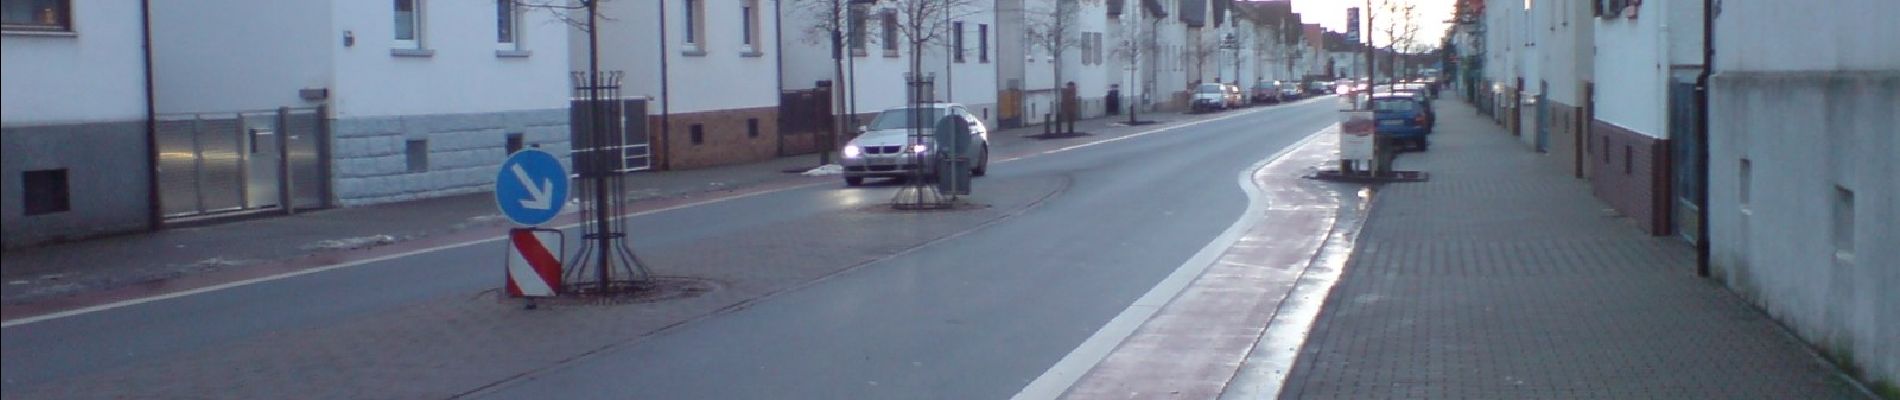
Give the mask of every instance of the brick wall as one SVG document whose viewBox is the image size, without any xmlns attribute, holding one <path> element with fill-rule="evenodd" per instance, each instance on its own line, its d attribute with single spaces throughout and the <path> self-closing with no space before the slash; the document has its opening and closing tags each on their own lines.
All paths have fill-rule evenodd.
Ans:
<svg viewBox="0 0 1900 400">
<path fill-rule="evenodd" d="M 1643 135 L 1601 120 L 1592 120 L 1589 138 L 1592 142 L 1589 162 L 1594 172 L 1591 181 L 1593 193 L 1610 204 L 1617 211 L 1632 218 L 1644 232 L 1654 235 L 1666 235 L 1670 233 L 1669 214 L 1670 193 L 1668 175 L 1670 169 L 1666 140 Z"/>
<path fill-rule="evenodd" d="M 776 107 L 722 110 L 693 113 L 672 114 L 669 119 L 670 131 L 653 139 L 656 156 L 655 163 L 676 170 L 735 164 L 774 158 L 779 155 L 779 141 Z M 656 115 L 648 118 L 653 132 L 660 132 L 660 117 Z M 748 120 L 757 120 L 756 136 L 749 134 Z M 693 141 L 693 129 L 696 124 L 699 128 L 699 142 Z"/>
</svg>

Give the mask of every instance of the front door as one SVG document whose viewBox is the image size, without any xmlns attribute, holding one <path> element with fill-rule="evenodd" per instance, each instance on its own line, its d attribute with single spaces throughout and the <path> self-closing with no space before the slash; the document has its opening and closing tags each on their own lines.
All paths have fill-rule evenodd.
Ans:
<svg viewBox="0 0 1900 400">
<path fill-rule="evenodd" d="M 1697 164 L 1702 146 L 1696 133 L 1701 112 L 1696 103 L 1696 86 L 1693 75 L 1679 73 L 1672 82 L 1669 89 L 1669 123 L 1671 179 L 1673 198 L 1671 212 L 1676 232 L 1682 239 L 1694 243 L 1697 239 L 1701 193 L 1704 189 L 1704 183 Z"/>
</svg>

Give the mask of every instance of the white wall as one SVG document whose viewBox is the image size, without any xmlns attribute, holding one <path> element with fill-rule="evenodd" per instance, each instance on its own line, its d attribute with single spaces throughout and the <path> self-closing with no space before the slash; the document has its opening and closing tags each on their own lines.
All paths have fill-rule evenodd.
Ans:
<svg viewBox="0 0 1900 400">
<path fill-rule="evenodd" d="M 954 44 L 953 39 L 954 32 L 946 32 L 942 43 L 927 46 L 924 70 L 937 73 L 937 94 L 940 99 L 968 105 L 971 112 L 982 118 L 987 111 L 986 123 L 994 126 L 999 114 L 994 104 L 997 100 L 996 50 L 999 43 L 996 34 L 996 17 L 991 7 L 972 6 L 954 13 L 963 24 L 963 43 L 964 62 L 955 62 L 949 55 Z M 987 25 L 989 29 L 989 62 L 983 62 L 980 58 L 980 46 L 978 29 L 979 25 Z"/>
<path fill-rule="evenodd" d="M 666 43 L 668 97 L 661 100 L 659 85 L 659 33 L 657 16 L 660 4 L 655 1 L 602 2 L 602 13 L 616 20 L 603 23 L 601 46 L 604 56 L 602 70 L 625 70 L 632 79 L 622 95 L 649 95 L 657 101 L 648 110 L 653 113 L 659 113 L 660 101 L 670 100 L 670 113 L 684 113 L 731 109 L 775 107 L 778 101 L 776 30 L 771 0 L 757 0 L 754 17 L 758 18 L 756 40 L 749 53 L 744 47 L 740 0 L 702 0 L 704 26 L 698 52 L 689 53 L 686 41 L 685 4 L 684 0 L 667 0 Z M 575 49 L 579 54 L 574 65 L 585 68 L 585 43 L 583 39 Z M 822 54 L 828 58 L 828 43 Z"/>
<path fill-rule="evenodd" d="M 331 8 L 327 2 L 300 0 L 156 0 L 152 6 L 155 86 L 159 113 L 250 111 L 289 107 L 315 106 L 321 103 L 300 99 L 299 90 L 332 87 L 332 47 L 341 47 L 342 31 L 331 31 Z"/>
<path fill-rule="evenodd" d="M 1900 26 L 1891 20 L 1900 13 L 1900 2 L 1889 0 L 1831 0 L 1824 5 L 1799 3 L 1729 1 L 1722 4 L 1726 11 L 1717 17 L 1717 50 L 1715 65 L 1723 70 L 1780 71 L 1821 70 L 1875 71 L 1900 69 L 1900 47 L 1891 39 L 1900 37 Z M 1791 26 L 1805 29 L 1746 29 L 1753 26 Z"/>
<path fill-rule="evenodd" d="M 1596 85 L 1595 118 L 1628 129 L 1633 132 L 1658 138 L 1667 138 L 1666 113 L 1667 66 L 1661 60 L 1663 40 L 1657 18 L 1615 19 L 1596 19 L 1594 28 L 1597 53 L 1593 68 L 1598 79 Z M 1660 6 L 1660 2 L 1645 3 L 1645 8 Z"/>
<path fill-rule="evenodd" d="M 393 12 L 390 2 L 337 0 L 331 5 L 336 25 L 325 35 L 337 38 L 329 42 L 335 58 L 335 87 L 332 103 L 337 117 L 479 113 L 500 111 L 566 108 L 570 90 L 567 26 L 554 20 L 552 11 L 542 9 L 526 11 L 519 23 L 522 48 L 533 53 L 527 57 L 498 57 L 496 50 L 496 6 L 488 0 L 423 0 L 422 46 L 435 52 L 431 57 L 392 56 Z M 356 38 L 355 46 L 342 46 L 341 34 L 351 30 Z"/>
<path fill-rule="evenodd" d="M 0 124 L 11 126 L 134 120 L 143 120 L 145 103 L 139 4 L 133 1 L 111 0 L 74 0 L 72 6 L 74 35 L 65 36 L 32 36 L 10 33 L 0 36 L 0 95 Z"/>
</svg>

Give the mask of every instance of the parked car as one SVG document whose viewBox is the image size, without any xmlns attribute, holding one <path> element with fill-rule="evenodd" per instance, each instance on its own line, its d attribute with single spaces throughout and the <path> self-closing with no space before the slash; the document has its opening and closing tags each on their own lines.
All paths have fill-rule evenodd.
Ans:
<svg viewBox="0 0 1900 400">
<path fill-rule="evenodd" d="M 1277 86 L 1273 83 L 1265 81 L 1255 83 L 1251 90 L 1251 102 L 1258 104 L 1275 104 L 1280 102 L 1280 95 Z"/>
<path fill-rule="evenodd" d="M 1371 96 L 1369 101 L 1376 122 L 1375 133 L 1383 138 L 1414 147 L 1422 151 L 1429 149 L 1429 139 L 1430 127 L 1425 105 L 1411 94 L 1387 93 L 1378 93 Z"/>
<path fill-rule="evenodd" d="M 1190 107 L 1192 112 L 1205 112 L 1222 110 L 1226 108 L 1227 100 L 1227 92 L 1223 84 L 1215 83 L 1203 83 L 1197 87 L 1192 96 Z"/>
<path fill-rule="evenodd" d="M 1300 87 L 1299 83 L 1295 82 L 1281 82 L 1278 86 L 1280 87 L 1281 97 L 1282 101 L 1294 101 L 1303 97 L 1303 91 Z"/>
<path fill-rule="evenodd" d="M 1318 96 L 1327 94 L 1332 85 L 1331 82 L 1321 81 L 1315 81 L 1307 84 L 1306 91 L 1308 95 Z"/>
<path fill-rule="evenodd" d="M 842 152 L 840 163 L 847 186 L 861 185 L 866 177 L 906 179 L 919 169 L 925 177 L 934 175 L 940 153 L 934 139 L 934 128 L 946 116 L 959 118 L 970 127 L 971 143 L 966 153 L 961 155 L 972 160 L 971 171 L 972 176 L 983 176 L 987 173 L 988 149 L 988 129 L 981 119 L 971 114 L 964 105 L 954 103 L 929 103 L 916 108 L 902 107 L 883 110 L 867 125 L 859 128 L 861 134 L 847 143 Z M 914 127 L 921 131 L 923 140 L 914 140 L 911 136 Z"/>
<path fill-rule="evenodd" d="M 1431 98 L 1427 92 L 1421 89 L 1405 87 L 1397 90 L 1391 93 L 1406 95 L 1410 96 L 1421 104 L 1427 119 L 1427 133 L 1431 133 L 1432 128 L 1435 128 L 1436 115 Z"/>
<path fill-rule="evenodd" d="M 1225 91 L 1225 108 L 1231 109 L 1244 107 L 1247 103 L 1247 98 L 1238 85 L 1232 84 L 1222 84 Z"/>
</svg>

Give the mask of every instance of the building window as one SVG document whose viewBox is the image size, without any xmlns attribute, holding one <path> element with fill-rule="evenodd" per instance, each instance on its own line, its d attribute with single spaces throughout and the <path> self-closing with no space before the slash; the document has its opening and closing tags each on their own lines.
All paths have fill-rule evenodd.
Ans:
<svg viewBox="0 0 1900 400">
<path fill-rule="evenodd" d="M 1837 260 L 1851 261 L 1855 250 L 1855 195 L 1853 191 L 1842 186 L 1835 186 L 1832 215 L 1833 219 L 1832 240 L 1835 247 Z"/>
<path fill-rule="evenodd" d="M 391 48 L 402 49 L 422 49 L 422 0 L 394 0 L 394 42 Z"/>
<path fill-rule="evenodd" d="M 747 121 L 747 134 L 749 138 L 758 138 L 760 133 L 759 128 L 759 120 L 756 118 L 748 118 Z"/>
<path fill-rule="evenodd" d="M 426 139 L 412 139 L 405 142 L 405 151 L 407 172 L 424 172 L 428 171 L 428 148 Z"/>
<path fill-rule="evenodd" d="M 685 4 L 682 10 L 685 14 L 684 23 L 684 39 L 686 50 L 691 51 L 703 51 L 705 46 L 704 29 L 704 0 L 684 0 Z"/>
<path fill-rule="evenodd" d="M 953 35 L 954 51 L 953 56 L 954 62 L 961 63 L 965 62 L 965 55 L 966 49 L 964 41 L 964 33 L 965 35 L 964 24 L 961 20 L 953 23 Z"/>
<path fill-rule="evenodd" d="M 758 19 L 756 16 L 757 4 L 757 0 L 746 0 L 741 6 L 742 43 L 748 51 L 756 48 L 756 37 L 758 30 Z"/>
<path fill-rule="evenodd" d="M 690 143 L 693 145 L 700 145 L 704 143 L 704 139 L 703 124 L 693 124 L 689 126 Z"/>
<path fill-rule="evenodd" d="M 894 57 L 898 55 L 898 41 L 899 31 L 897 13 L 893 10 L 886 10 L 882 15 L 882 33 L 883 49 L 886 57 Z"/>
<path fill-rule="evenodd" d="M 71 32 L 71 0 L 9 0 L 0 5 L 0 27 L 7 31 Z"/>
<path fill-rule="evenodd" d="M 518 27 L 519 12 L 514 0 L 497 0 L 497 19 L 498 25 L 497 50 L 519 50 L 518 39 L 519 32 Z"/>
<path fill-rule="evenodd" d="M 990 62 L 989 56 L 988 33 L 988 24 L 978 24 L 978 30 L 979 36 L 978 40 L 979 50 L 979 62 L 984 63 Z"/>
<path fill-rule="evenodd" d="M 849 47 L 853 56 L 861 56 L 865 55 L 865 51 L 867 38 L 867 23 L 868 17 L 866 12 L 861 8 L 853 7 L 849 10 L 848 25 L 849 34 L 848 41 Z"/>
<path fill-rule="evenodd" d="M 70 211 L 70 194 L 66 168 L 45 170 L 26 171 L 22 173 L 22 210 L 24 215 L 31 216 Z"/>
</svg>

